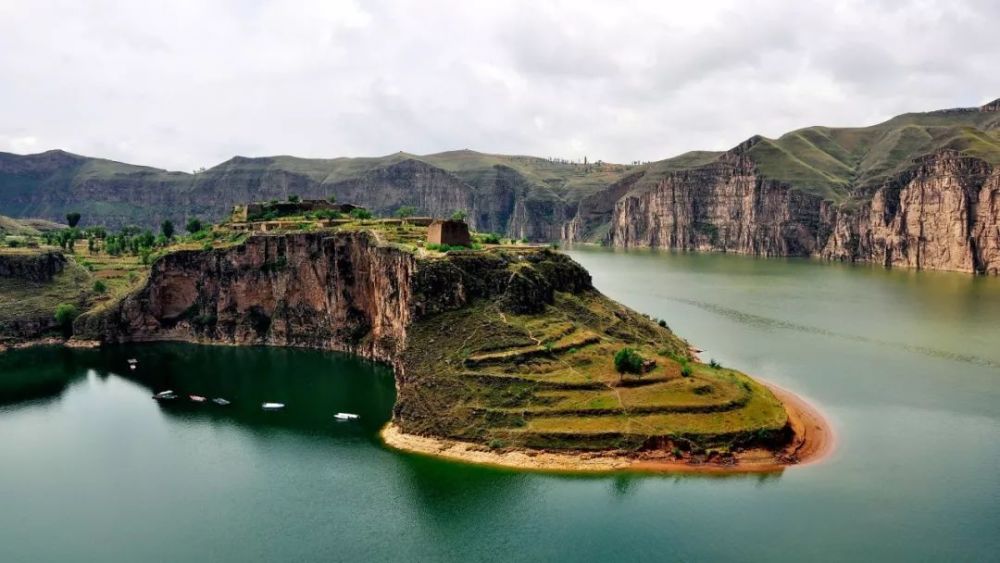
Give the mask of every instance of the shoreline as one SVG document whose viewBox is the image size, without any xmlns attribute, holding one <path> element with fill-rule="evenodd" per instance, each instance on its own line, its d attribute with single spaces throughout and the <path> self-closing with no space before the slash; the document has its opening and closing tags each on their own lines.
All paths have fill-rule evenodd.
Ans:
<svg viewBox="0 0 1000 563">
<path fill-rule="evenodd" d="M 597 473 L 624 471 L 729 475 L 782 472 L 785 468 L 820 463 L 834 451 L 835 439 L 831 426 L 818 409 L 794 393 L 768 382 L 758 379 L 776 395 L 785 407 L 793 434 L 789 443 L 778 452 L 760 448 L 750 449 L 734 454 L 735 463 L 695 462 L 689 459 L 674 459 L 667 451 L 650 451 L 627 454 L 619 452 L 559 452 L 518 448 L 500 451 L 493 450 L 481 444 L 438 438 L 405 434 L 391 421 L 380 430 L 379 436 L 385 445 L 396 450 L 466 463 L 522 470 L 546 472 Z"/>
</svg>

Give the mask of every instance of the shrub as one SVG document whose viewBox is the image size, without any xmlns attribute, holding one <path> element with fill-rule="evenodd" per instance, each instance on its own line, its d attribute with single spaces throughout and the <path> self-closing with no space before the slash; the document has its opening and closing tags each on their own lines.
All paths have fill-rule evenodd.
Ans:
<svg viewBox="0 0 1000 563">
<path fill-rule="evenodd" d="M 57 323 L 62 329 L 65 335 L 69 335 L 72 331 L 72 323 L 79 314 L 75 305 L 63 303 L 57 306 L 55 310 L 54 317 Z"/>
<path fill-rule="evenodd" d="M 102 294 L 107 291 L 107 287 L 105 283 L 101 280 L 96 280 L 93 285 L 93 291 L 97 293 Z"/>
<path fill-rule="evenodd" d="M 331 195 L 326 199 L 331 203 L 336 203 L 337 199 L 335 195 Z"/>
<path fill-rule="evenodd" d="M 663 328 L 669 328 L 668 325 L 665 320 L 661 319 L 659 320 L 658 321 L 658 325 Z"/>
<path fill-rule="evenodd" d="M 488 444 L 491 449 L 498 449 L 503 448 L 507 445 L 502 439 L 493 438 Z"/>
<path fill-rule="evenodd" d="M 414 215 L 416 211 L 416 208 L 412 206 L 402 206 L 396 210 L 394 214 L 396 217 L 401 219 L 405 222 L 406 219 Z"/>
<path fill-rule="evenodd" d="M 192 234 L 199 232 L 203 229 L 203 224 L 198 218 L 192 217 L 187 222 L 185 227 L 188 232 Z"/>
<path fill-rule="evenodd" d="M 174 236 L 175 230 L 174 224 L 169 220 L 164 220 L 161 224 L 161 232 L 164 237 L 169 240 Z"/>
<path fill-rule="evenodd" d="M 205 242 L 202 247 L 203 252 L 204 251 L 209 251 L 213 249 L 213 244 L 210 242 Z"/>
<path fill-rule="evenodd" d="M 287 197 L 287 201 L 292 203 L 296 203 L 300 201 L 300 197 L 297 195 L 288 195 Z"/>
<path fill-rule="evenodd" d="M 450 217 L 451 220 L 461 221 L 465 220 L 467 216 L 467 212 L 463 210 L 455 210 Z"/>
<path fill-rule="evenodd" d="M 711 368 L 716 369 L 720 369 L 722 365 L 718 362 L 717 362 L 714 358 L 710 360 L 709 365 Z"/>
<path fill-rule="evenodd" d="M 478 241 L 484 244 L 500 244 L 501 241 L 499 235 L 492 233 L 485 233 L 478 236 Z"/>
<path fill-rule="evenodd" d="M 7 237 L 6 242 L 7 246 L 11 248 L 16 248 L 20 246 L 20 241 L 16 239 Z"/>
<path fill-rule="evenodd" d="M 338 211 L 326 209 L 322 209 L 314 212 L 313 215 L 316 219 L 338 219 L 343 216 Z"/>
<path fill-rule="evenodd" d="M 693 371 L 690 365 L 686 363 L 684 363 L 681 368 L 680 372 L 682 377 L 690 377 L 693 373 Z"/>
<path fill-rule="evenodd" d="M 70 228 L 76 227 L 79 222 L 81 218 L 81 214 L 77 212 L 71 212 L 66 214 L 67 225 L 68 224 Z"/>
<path fill-rule="evenodd" d="M 626 347 L 619 350 L 614 357 L 614 365 L 616 370 L 622 376 L 626 373 L 641 375 L 644 359 L 633 348 Z"/>
<path fill-rule="evenodd" d="M 366 209 L 362 208 L 356 208 L 351 211 L 350 214 L 351 217 L 358 220 L 362 220 L 371 219 L 374 215 Z"/>
</svg>

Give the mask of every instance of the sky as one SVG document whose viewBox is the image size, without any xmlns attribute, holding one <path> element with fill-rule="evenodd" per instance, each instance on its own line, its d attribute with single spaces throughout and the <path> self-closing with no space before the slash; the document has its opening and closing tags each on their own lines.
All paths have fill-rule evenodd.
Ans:
<svg viewBox="0 0 1000 563">
<path fill-rule="evenodd" d="M 623 162 L 658 160 L 696 149 L 724 150 L 757 133 L 772 137 L 797 128 L 814 125 L 851 126 L 872 124 L 904 112 L 980 105 L 1000 96 L 1000 3 L 994 0 L 860 1 L 617 1 L 364 1 L 101 1 L 0 0 L 0 151 L 24 154 L 56 149 L 181 171 L 210 167 L 231 157 L 288 154 L 305 157 L 371 156 L 403 151 L 420 154 L 467 148 L 487 152 Z"/>
</svg>

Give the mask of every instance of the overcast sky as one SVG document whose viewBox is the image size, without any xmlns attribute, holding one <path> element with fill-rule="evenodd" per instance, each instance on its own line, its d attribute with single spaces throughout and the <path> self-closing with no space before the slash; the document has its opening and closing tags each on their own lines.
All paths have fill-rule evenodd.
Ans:
<svg viewBox="0 0 1000 563">
<path fill-rule="evenodd" d="M 613 161 L 656 160 L 694 149 L 725 149 L 756 133 L 772 136 L 803 126 L 872 124 L 902 112 L 977 105 L 1000 96 L 1000 3 L 992 0 L 806 2 L 802 1 L 595 2 L 479 1 L 353 2 L 349 0 L 190 2 L 0 0 L 0 151 L 27 153 L 56 149 L 179 170 L 209 167 L 234 155 L 257 156 L 283 154 L 311 157 L 380 155 L 402 150 L 419 154 L 456 149 Z"/>
</svg>

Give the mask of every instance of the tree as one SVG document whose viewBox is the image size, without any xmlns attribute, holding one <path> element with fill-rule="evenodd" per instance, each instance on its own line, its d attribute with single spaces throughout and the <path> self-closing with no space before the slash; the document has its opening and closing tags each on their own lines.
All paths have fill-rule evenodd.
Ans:
<svg viewBox="0 0 1000 563">
<path fill-rule="evenodd" d="M 287 197 L 287 201 L 292 203 L 296 203 L 300 201 L 300 197 L 297 195 L 288 195 Z"/>
<path fill-rule="evenodd" d="M 64 303 L 57 306 L 55 310 L 54 317 L 57 323 L 62 329 L 65 335 L 69 336 L 72 332 L 72 323 L 78 315 L 78 312 L 76 306 Z"/>
<path fill-rule="evenodd" d="M 464 221 L 467 216 L 467 212 L 463 210 L 457 210 L 451 215 L 450 219 L 457 221 Z"/>
<path fill-rule="evenodd" d="M 203 223 L 197 218 L 193 217 L 188 220 L 186 224 L 186 231 L 192 234 L 199 231 L 203 230 Z"/>
<path fill-rule="evenodd" d="M 100 294 L 104 294 L 107 290 L 107 286 L 104 282 L 100 280 L 96 280 L 93 285 L 93 291 Z"/>
<path fill-rule="evenodd" d="M 169 220 L 164 220 L 161 225 L 161 232 L 165 238 L 169 240 L 174 236 L 175 230 L 174 224 Z"/>
<path fill-rule="evenodd" d="M 362 208 L 355 208 L 350 212 L 350 216 L 355 219 L 361 220 L 370 219 L 372 218 L 372 214 L 366 209 Z"/>
<path fill-rule="evenodd" d="M 411 217 L 415 214 L 416 210 L 413 206 L 402 206 L 395 211 L 395 216 L 400 219 L 405 223 L 407 218 Z"/>
<path fill-rule="evenodd" d="M 81 214 L 77 212 L 71 212 L 66 214 L 67 225 L 68 224 L 70 228 L 76 227 L 79 222 L 81 218 Z"/>
<path fill-rule="evenodd" d="M 336 203 L 337 199 L 335 195 L 331 194 L 327 199 L 330 203 Z"/>
<path fill-rule="evenodd" d="M 636 374 L 641 376 L 642 372 L 644 359 L 633 349 L 628 347 L 624 347 L 617 352 L 614 357 L 614 365 L 616 370 L 620 375 L 620 379 L 626 373 Z"/>
</svg>

